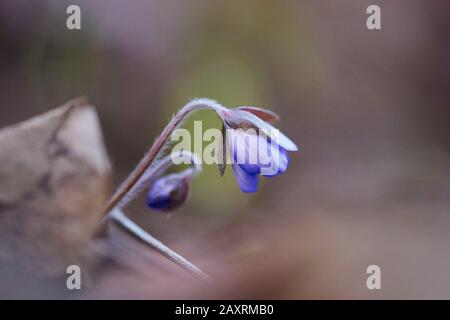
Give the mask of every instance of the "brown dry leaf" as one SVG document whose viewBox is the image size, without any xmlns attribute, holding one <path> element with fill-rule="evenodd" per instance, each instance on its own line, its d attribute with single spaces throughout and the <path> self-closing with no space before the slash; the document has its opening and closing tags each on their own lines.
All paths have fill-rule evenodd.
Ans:
<svg viewBox="0 0 450 320">
<path fill-rule="evenodd" d="M 58 108 L 23 122 L 4 128 L 0 130 L 0 205 L 0 261 L 17 263 L 27 269 L 33 269 L 36 273 L 53 274 L 61 274 L 70 263 L 78 260 L 85 252 L 100 219 L 101 210 L 109 193 L 111 166 L 103 144 L 102 134 L 95 109 L 89 105 L 86 98 L 79 98 L 71 101 Z"/>
</svg>

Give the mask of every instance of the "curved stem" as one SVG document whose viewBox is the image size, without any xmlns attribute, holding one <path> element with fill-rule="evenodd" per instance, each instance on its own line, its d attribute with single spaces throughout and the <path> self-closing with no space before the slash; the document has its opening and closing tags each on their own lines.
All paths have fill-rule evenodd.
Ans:
<svg viewBox="0 0 450 320">
<path fill-rule="evenodd" d="M 185 160 L 190 161 L 191 167 L 179 173 L 188 176 L 193 177 L 196 175 L 202 170 L 201 168 L 200 161 L 197 156 L 189 151 L 181 151 L 178 153 L 172 153 L 161 160 L 159 160 L 154 166 L 149 166 L 142 176 L 138 180 L 118 203 L 116 206 L 117 208 L 122 209 L 144 189 L 148 187 L 168 169 L 174 164 L 174 161 L 181 160 Z"/>
<path fill-rule="evenodd" d="M 139 180 L 156 158 L 166 143 L 173 131 L 186 119 L 188 115 L 195 111 L 202 109 L 212 109 L 218 113 L 220 117 L 226 109 L 226 108 L 214 101 L 209 99 L 194 99 L 177 112 L 150 149 L 128 177 L 120 186 L 110 199 L 104 210 L 104 215 L 108 214 L 128 193 Z"/>
<path fill-rule="evenodd" d="M 197 156 L 189 151 L 181 151 L 178 153 L 172 153 L 156 163 L 153 167 L 149 167 L 137 182 L 121 200 L 102 220 L 105 224 L 109 220 L 113 221 L 137 238 L 168 258 L 201 278 L 210 279 L 210 277 L 189 261 L 165 245 L 160 241 L 154 237 L 125 215 L 122 209 L 135 197 L 144 189 L 148 187 L 153 181 L 159 177 L 171 166 L 178 160 L 188 160 L 192 166 L 178 173 L 179 175 L 191 179 L 201 171 L 201 167 L 200 162 Z"/>
<path fill-rule="evenodd" d="M 174 161 L 185 160 L 189 161 L 192 166 L 180 172 L 184 176 L 192 178 L 198 174 L 202 169 L 199 158 L 194 154 L 189 151 L 182 150 L 177 153 L 173 153 L 158 161 L 155 165 L 148 167 L 144 173 L 112 210 L 102 217 L 101 223 L 104 224 L 107 220 L 115 208 L 121 210 L 143 190 L 147 188 L 169 168 L 174 164 Z"/>
<path fill-rule="evenodd" d="M 120 186 L 110 199 L 104 210 L 104 217 L 98 231 L 102 232 L 106 230 L 106 223 L 108 218 L 113 220 L 136 237 L 161 253 L 167 257 L 195 274 L 204 278 L 210 277 L 186 259 L 166 246 L 135 223 L 124 214 L 121 209 L 143 189 L 150 184 L 156 176 L 161 175 L 169 167 L 173 164 L 172 154 L 160 161 L 152 168 L 151 166 L 173 132 L 192 112 L 202 109 L 213 109 L 221 117 L 223 117 L 227 109 L 211 99 L 195 99 L 190 102 L 181 109 L 172 119 L 137 166 L 128 177 Z M 188 151 L 184 151 L 175 156 L 180 158 L 189 156 L 194 166 L 184 170 L 184 173 L 192 177 L 198 173 L 201 169 L 200 162 L 196 156 Z"/>
</svg>

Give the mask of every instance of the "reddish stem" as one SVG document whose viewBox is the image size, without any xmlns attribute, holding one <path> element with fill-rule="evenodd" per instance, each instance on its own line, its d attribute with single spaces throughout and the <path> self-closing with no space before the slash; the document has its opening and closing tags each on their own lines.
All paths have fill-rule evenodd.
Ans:
<svg viewBox="0 0 450 320">
<path fill-rule="evenodd" d="M 110 199 L 103 212 L 104 215 L 111 211 L 119 202 L 131 189 L 138 181 L 142 175 L 146 172 L 147 168 L 152 164 L 159 153 L 162 149 L 172 133 L 191 112 L 203 109 L 213 109 L 220 114 L 225 108 L 214 101 L 207 99 L 197 99 L 190 102 L 186 105 L 175 115 L 149 150 L 133 171 L 128 177 L 120 186 Z"/>
</svg>

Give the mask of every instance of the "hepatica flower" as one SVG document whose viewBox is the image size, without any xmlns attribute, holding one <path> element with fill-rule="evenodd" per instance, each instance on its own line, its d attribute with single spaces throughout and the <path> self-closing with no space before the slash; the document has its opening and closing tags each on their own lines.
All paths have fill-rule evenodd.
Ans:
<svg viewBox="0 0 450 320">
<path fill-rule="evenodd" d="M 253 107 L 239 107 L 232 110 L 219 105 L 213 105 L 213 109 L 217 112 L 223 123 L 221 151 L 221 157 L 218 161 L 219 170 L 222 176 L 225 170 L 227 160 L 226 156 L 228 151 L 233 171 L 241 191 L 245 193 L 253 193 L 258 190 L 259 176 L 273 177 L 283 173 L 287 170 L 289 163 L 288 151 L 298 151 L 297 146 L 285 135 L 268 123 L 268 121 L 278 120 L 278 116 L 269 110 Z M 161 211 L 169 211 L 182 205 L 187 198 L 190 180 L 193 175 L 189 172 L 182 172 L 158 178 L 150 188 L 147 195 L 147 204 L 150 208 Z"/>
<path fill-rule="evenodd" d="M 148 190 L 146 203 L 150 208 L 161 211 L 169 211 L 177 208 L 184 204 L 189 194 L 189 186 L 193 177 L 201 171 L 200 162 L 196 155 L 187 150 L 164 156 L 163 152 L 169 138 L 176 128 L 190 115 L 194 112 L 201 109 L 211 109 L 215 111 L 223 122 L 222 138 L 216 153 L 219 158 L 217 163 L 222 176 L 226 168 L 227 158 L 231 160 L 232 169 L 242 192 L 250 193 L 258 190 L 259 176 L 273 177 L 283 173 L 287 170 L 289 163 L 288 151 L 297 151 L 297 146 L 286 136 L 267 122 L 277 120 L 278 116 L 271 111 L 254 107 L 240 107 L 232 109 L 226 108 L 215 101 L 208 99 L 194 99 L 178 111 L 137 166 L 111 197 L 104 211 L 106 216 L 119 224 L 140 239 L 186 269 L 202 277 L 208 277 L 200 269 L 162 243 L 140 227 L 124 214 L 123 210 L 128 203 L 144 190 Z M 174 158 L 191 160 L 188 168 L 176 173 L 164 175 L 165 171 L 175 164 Z"/>
<path fill-rule="evenodd" d="M 227 149 L 231 159 L 233 171 L 242 192 L 249 193 L 257 192 L 258 188 L 259 176 L 263 176 L 272 177 L 284 173 L 287 169 L 289 162 L 288 151 L 298 151 L 297 146 L 286 136 L 267 122 L 278 118 L 273 112 L 263 109 L 252 107 L 241 107 L 239 108 L 222 110 L 218 113 L 223 121 L 225 134 L 223 148 Z M 219 166 L 219 169 L 223 175 L 224 167 Z"/>
<path fill-rule="evenodd" d="M 135 169 L 118 189 L 109 202 L 106 211 L 110 211 L 115 207 L 122 208 L 144 188 L 148 188 L 147 205 L 154 210 L 168 211 L 183 205 L 188 195 L 190 181 L 200 170 L 198 158 L 188 151 L 178 157 L 188 157 L 195 160 L 193 166 L 179 173 L 162 177 L 163 172 L 174 163 L 168 160 L 175 160 L 169 156 L 164 158 L 158 157 L 163 150 L 169 137 L 182 122 L 186 118 L 193 112 L 202 109 L 211 109 L 215 111 L 223 122 L 222 135 L 223 139 L 219 145 L 221 152 L 216 152 L 220 157 L 218 164 L 219 170 L 222 176 L 225 170 L 228 153 L 233 171 L 241 191 L 247 193 L 252 193 L 258 191 L 259 176 L 273 177 L 283 173 L 288 169 L 289 161 L 288 151 L 298 151 L 297 145 L 268 122 L 278 120 L 278 116 L 270 110 L 247 106 L 229 109 L 210 99 L 194 99 L 183 107 L 173 118 Z"/>
</svg>

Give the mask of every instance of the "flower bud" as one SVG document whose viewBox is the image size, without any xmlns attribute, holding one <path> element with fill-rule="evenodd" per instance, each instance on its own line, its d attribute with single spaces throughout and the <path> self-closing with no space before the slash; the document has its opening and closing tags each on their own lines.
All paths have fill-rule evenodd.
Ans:
<svg viewBox="0 0 450 320">
<path fill-rule="evenodd" d="M 186 200 L 189 192 L 189 177 L 179 173 L 178 173 L 160 177 L 151 187 L 147 195 L 147 204 L 150 208 L 161 211 L 168 211 L 173 210 L 182 206 Z"/>
</svg>

